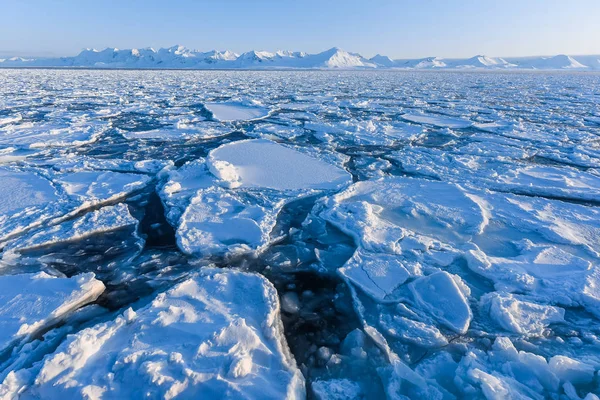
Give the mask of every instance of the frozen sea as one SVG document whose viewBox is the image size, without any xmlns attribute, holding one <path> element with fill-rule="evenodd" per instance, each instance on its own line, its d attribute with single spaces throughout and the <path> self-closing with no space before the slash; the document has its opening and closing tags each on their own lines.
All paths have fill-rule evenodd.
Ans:
<svg viewBox="0 0 600 400">
<path fill-rule="evenodd" d="M 571 72 L 247 71 L 25 70 L 0 70 L 0 399 L 234 398 L 395 399 L 599 399 L 600 383 L 600 74 Z"/>
</svg>

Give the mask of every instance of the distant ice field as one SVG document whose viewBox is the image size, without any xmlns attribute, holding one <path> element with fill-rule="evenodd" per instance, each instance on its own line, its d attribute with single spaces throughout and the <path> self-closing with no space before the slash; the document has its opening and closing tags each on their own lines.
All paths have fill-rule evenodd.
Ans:
<svg viewBox="0 0 600 400">
<path fill-rule="evenodd" d="M 280 71 L 2 70 L 0 79 L 0 399 L 130 398 L 363 399 L 598 399 L 600 391 L 600 73 L 554 72 Z"/>
</svg>

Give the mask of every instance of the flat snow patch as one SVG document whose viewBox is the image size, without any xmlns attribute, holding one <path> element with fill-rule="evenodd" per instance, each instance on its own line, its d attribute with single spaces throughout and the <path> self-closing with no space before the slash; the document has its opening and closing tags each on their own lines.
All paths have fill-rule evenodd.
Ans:
<svg viewBox="0 0 600 400">
<path fill-rule="evenodd" d="M 268 140 L 257 139 L 253 140 L 239 141 L 221 146 L 210 153 L 208 161 L 211 165 L 211 170 L 221 172 L 218 177 L 226 181 L 234 180 L 236 186 L 251 188 L 267 188 L 281 190 L 319 190 L 334 189 L 351 181 L 350 175 L 345 170 L 287 147 Z"/>
<path fill-rule="evenodd" d="M 241 121 L 245 121 L 261 119 L 267 117 L 271 111 L 265 107 L 249 106 L 239 102 L 224 102 L 222 103 L 207 103 L 204 105 L 207 110 L 212 113 L 214 120 L 225 122 Z"/>
</svg>

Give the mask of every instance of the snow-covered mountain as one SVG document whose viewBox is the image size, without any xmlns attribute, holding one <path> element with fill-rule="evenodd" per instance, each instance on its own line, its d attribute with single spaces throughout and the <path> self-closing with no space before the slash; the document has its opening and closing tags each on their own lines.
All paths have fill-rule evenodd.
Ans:
<svg viewBox="0 0 600 400">
<path fill-rule="evenodd" d="M 191 50 L 183 46 L 178 45 L 157 50 L 152 48 L 134 49 L 123 49 L 109 48 L 102 50 L 86 49 L 74 57 L 46 58 L 28 59 L 17 57 L 6 59 L 0 59 L 0 67 L 48 67 L 71 68 L 128 68 L 203 69 L 378 69 L 398 68 L 403 69 L 526 69 L 549 70 L 600 70 L 600 56 L 575 56 L 559 55 L 551 57 L 496 58 L 483 55 L 479 55 L 466 59 L 446 59 L 437 57 L 397 60 L 379 54 L 369 59 L 355 53 L 351 53 L 335 47 L 317 54 L 308 54 L 303 52 L 281 51 L 272 52 L 262 51 L 249 51 L 239 55 L 230 51 L 220 51 L 214 50 L 206 52 Z"/>
</svg>

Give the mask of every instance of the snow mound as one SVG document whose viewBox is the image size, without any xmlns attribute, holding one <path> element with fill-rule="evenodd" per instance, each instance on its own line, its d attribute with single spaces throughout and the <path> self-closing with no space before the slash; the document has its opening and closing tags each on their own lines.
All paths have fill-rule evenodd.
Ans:
<svg viewBox="0 0 600 400">
<path fill-rule="evenodd" d="M 187 398 L 237 397 L 249 399 L 292 399 L 305 397 L 304 379 L 288 350 L 279 314 L 279 301 L 274 287 L 265 279 L 257 275 L 232 271 L 202 269 L 196 277 L 190 278 L 158 296 L 148 305 L 135 311 L 129 309 L 113 320 L 90 327 L 70 336 L 55 352 L 44 359 L 30 382 L 21 382 L 25 397 L 41 396 L 48 399 L 58 399 L 95 396 L 110 398 L 172 397 Z"/>
</svg>

